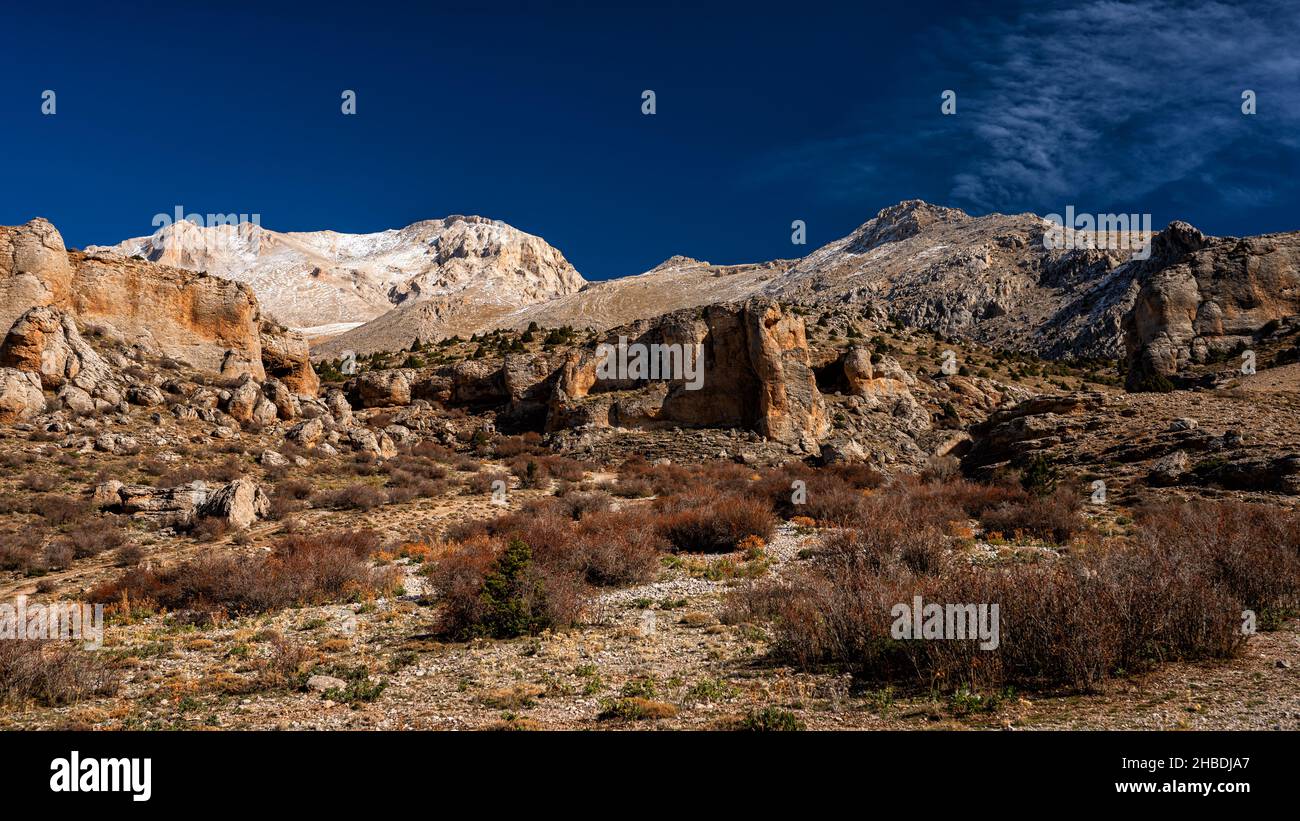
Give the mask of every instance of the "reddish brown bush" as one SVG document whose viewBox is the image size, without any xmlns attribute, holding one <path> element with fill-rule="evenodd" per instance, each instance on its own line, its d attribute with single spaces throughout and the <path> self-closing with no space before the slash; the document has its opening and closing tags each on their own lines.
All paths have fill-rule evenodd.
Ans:
<svg viewBox="0 0 1300 821">
<path fill-rule="evenodd" d="M 1088 691 L 1118 671 L 1134 672 L 1166 660 L 1219 658 L 1235 655 L 1243 647 L 1242 610 L 1258 609 L 1262 627 L 1295 610 L 1300 596 L 1300 514 L 1234 502 L 1165 505 L 1143 511 L 1134 542 L 1111 541 L 1033 564 L 981 565 L 945 553 L 935 518 L 922 534 L 898 526 L 899 518 L 913 515 L 907 498 L 889 502 L 872 497 L 856 528 L 832 535 L 807 568 L 784 584 L 762 583 L 738 592 L 728 604 L 728 619 L 760 618 L 773 620 L 776 653 L 803 666 L 843 665 L 868 678 L 910 680 L 925 687 L 1068 687 Z M 929 604 L 999 604 L 1000 644 L 994 651 L 979 649 L 977 640 L 895 640 L 891 635 L 893 606 L 911 603 L 918 594 Z M 951 491 L 911 487 L 889 490 L 914 499 L 947 497 Z M 958 495 L 981 497 L 969 488 L 956 488 Z"/>
<path fill-rule="evenodd" d="M 0 569 L 26 572 L 43 566 L 42 546 L 45 538 L 38 530 L 24 528 L 18 531 L 0 532 Z"/>
<path fill-rule="evenodd" d="M 776 519 L 769 507 L 753 499 L 737 495 L 725 495 L 715 496 L 694 495 L 661 501 L 657 506 L 664 516 L 658 528 L 660 533 L 676 550 L 696 552 L 729 552 L 735 550 L 741 541 L 751 535 L 766 539 L 770 538 L 776 526 Z"/>
<path fill-rule="evenodd" d="M 58 479 L 54 474 L 48 473 L 28 473 L 23 475 L 20 481 L 21 486 L 26 490 L 32 492 L 48 492 L 57 488 L 60 483 Z"/>
<path fill-rule="evenodd" d="M 127 540 L 126 534 L 114 520 L 119 517 L 100 517 L 93 522 L 80 525 L 69 532 L 67 537 L 72 547 L 75 558 L 88 558 L 96 556 L 101 553 L 121 547 Z"/>
<path fill-rule="evenodd" d="M 492 492 L 494 483 L 498 481 L 506 482 L 505 486 L 509 488 L 509 474 L 500 471 L 492 470 L 490 471 L 480 471 L 471 475 L 465 479 L 465 492 L 471 494 L 487 494 Z"/>
<path fill-rule="evenodd" d="M 294 535 L 279 540 L 271 553 L 248 556 L 229 554 L 212 555 L 155 570 L 130 569 L 116 580 L 91 590 L 90 601 L 113 602 L 124 596 L 138 600 L 151 600 L 168 609 L 214 610 L 218 608 L 237 613 L 262 612 L 299 604 L 318 603 L 393 590 L 399 578 L 395 569 L 372 569 L 367 558 L 379 548 L 381 538 L 372 531 L 338 531 L 315 536 Z"/>
<path fill-rule="evenodd" d="M 312 497 L 312 506 L 367 511 L 388 502 L 388 496 L 383 490 L 367 484 L 354 483 L 338 489 L 322 491 Z"/>
<path fill-rule="evenodd" d="M 59 570 L 64 569 L 71 565 L 73 558 L 73 548 L 71 542 L 65 537 L 57 537 L 46 545 L 44 557 L 45 565 L 52 570 Z"/>
<path fill-rule="evenodd" d="M 102 658 L 84 648 L 33 640 L 0 640 L 0 703 L 19 703 L 30 701 L 46 706 L 56 706 L 70 704 L 91 696 L 114 694 L 119 684 L 117 675 L 106 666 Z"/>
<path fill-rule="evenodd" d="M 37 497 L 32 503 L 32 511 L 43 517 L 51 525 L 58 526 L 82 520 L 91 514 L 93 510 L 88 500 L 70 496 L 55 494 L 45 494 Z"/>
<path fill-rule="evenodd" d="M 1078 493 L 1063 487 L 1046 496 L 1029 495 L 1023 501 L 1005 502 L 995 508 L 985 510 L 980 517 L 980 521 L 986 532 L 998 532 L 1008 537 L 1018 533 L 1057 544 L 1064 544 L 1083 527 L 1080 509 L 1082 502 Z"/>
</svg>

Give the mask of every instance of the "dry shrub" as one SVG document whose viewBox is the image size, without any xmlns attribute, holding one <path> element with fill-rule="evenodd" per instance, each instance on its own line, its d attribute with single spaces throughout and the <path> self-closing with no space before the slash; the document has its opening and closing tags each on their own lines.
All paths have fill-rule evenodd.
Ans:
<svg viewBox="0 0 1300 821">
<path fill-rule="evenodd" d="M 398 580 L 396 569 L 372 569 L 368 559 L 380 546 L 380 537 L 373 531 L 356 531 L 337 531 L 313 537 L 295 535 L 279 539 L 270 554 L 243 556 L 232 554 L 211 555 L 155 570 L 131 568 L 114 581 L 95 588 L 90 593 L 90 601 L 109 603 L 126 598 L 133 600 L 152 600 L 164 608 L 209 611 L 220 609 L 236 613 L 264 612 L 299 604 L 314 604 L 394 590 Z"/>
<path fill-rule="evenodd" d="M 448 470 L 445 466 L 432 459 L 408 455 L 401 455 L 384 463 L 381 470 L 389 475 L 388 483 L 392 485 L 399 484 L 412 484 L 422 480 L 441 480 L 447 478 Z"/>
<path fill-rule="evenodd" d="M 20 482 L 21 486 L 26 490 L 32 492 L 48 492 L 53 490 L 59 486 L 60 482 L 56 475 L 49 473 L 27 473 L 22 476 Z"/>
<path fill-rule="evenodd" d="M 858 489 L 874 489 L 882 486 L 886 483 L 884 475 L 869 465 L 861 463 L 836 463 L 823 469 L 828 473 Z"/>
<path fill-rule="evenodd" d="M 521 436 L 499 436 L 492 445 L 492 449 L 497 458 L 506 459 L 522 455 L 543 456 L 548 451 L 540 445 L 540 436 L 532 432 Z"/>
<path fill-rule="evenodd" d="M 698 485 L 700 479 L 695 472 L 683 466 L 673 464 L 651 465 L 641 457 L 626 460 L 619 469 L 620 481 L 639 481 L 648 484 L 652 491 L 652 495 L 665 496 L 690 490 Z"/>
<path fill-rule="evenodd" d="M 94 652 L 75 646 L 66 646 L 38 640 L 0 640 L 0 703 L 19 703 L 30 701 L 46 706 L 56 706 L 70 704 L 88 697 L 116 693 L 118 678 Z"/>
<path fill-rule="evenodd" d="M 192 538 L 201 543 L 212 543 L 223 539 L 230 533 L 230 525 L 227 520 L 215 517 L 200 517 L 189 524 L 189 534 Z"/>
<path fill-rule="evenodd" d="M 598 586 L 624 586 L 653 580 L 658 568 L 660 556 L 667 546 L 655 529 L 655 518 L 649 510 L 591 513 L 582 518 L 567 546 L 570 565 L 580 573 L 587 583 Z"/>
<path fill-rule="evenodd" d="M 196 466 L 190 465 L 185 465 L 162 472 L 155 484 L 160 488 L 170 488 L 188 484 L 193 482 L 208 479 L 207 472 Z"/>
<path fill-rule="evenodd" d="M 65 569 L 71 565 L 73 558 L 73 550 L 71 542 L 65 537 L 59 537 L 47 544 L 45 549 L 44 560 L 45 565 L 48 569 L 55 570 Z"/>
<path fill-rule="evenodd" d="M 75 558 L 90 558 L 106 551 L 115 550 L 127 542 L 127 536 L 116 523 L 117 517 L 101 517 L 91 523 L 81 524 L 68 533 L 67 537 L 72 547 Z"/>
<path fill-rule="evenodd" d="M 519 457 L 511 462 L 509 466 L 511 472 L 519 481 L 520 488 L 533 489 L 545 487 L 549 483 L 550 475 L 545 462 L 542 458 L 534 457 Z"/>
<path fill-rule="evenodd" d="M 44 494 L 35 498 L 32 504 L 32 511 L 41 516 L 51 525 L 58 526 L 82 520 L 94 511 L 88 500 L 70 496 L 57 494 Z"/>
<path fill-rule="evenodd" d="M 117 549 L 114 555 L 114 562 L 116 567 L 129 567 L 137 564 L 144 559 L 145 553 L 143 549 L 134 543 L 129 543 Z"/>
<path fill-rule="evenodd" d="M 463 523 L 449 527 L 445 535 L 448 542 L 469 542 L 486 539 L 502 543 L 517 539 L 530 546 L 532 559 L 552 573 L 571 577 L 595 586 L 616 586 L 644 582 L 653 578 L 659 564 L 659 557 L 667 546 L 657 529 L 657 517 L 645 508 L 617 511 L 592 511 L 575 520 L 571 510 L 558 499 L 550 498 L 531 502 L 520 512 L 488 520 Z"/>
<path fill-rule="evenodd" d="M 276 483 L 274 491 L 277 495 L 281 495 L 294 500 L 304 500 L 309 498 L 314 490 L 312 483 L 308 479 L 298 478 L 289 478 Z"/>
<path fill-rule="evenodd" d="M 615 482 L 610 484 L 606 491 L 617 497 L 629 499 L 650 497 L 654 495 L 654 489 L 650 482 L 643 478 L 621 478 Z"/>
<path fill-rule="evenodd" d="M 428 498 L 439 495 L 444 486 L 434 482 L 422 482 L 418 485 L 403 485 L 389 488 L 385 493 L 387 502 L 391 504 L 403 504 L 422 497 Z"/>
<path fill-rule="evenodd" d="M 209 469 L 207 479 L 214 482 L 227 483 L 242 477 L 247 471 L 247 463 L 236 455 L 230 455 L 219 464 Z M 239 453 L 243 454 L 243 447 L 239 446 Z"/>
<path fill-rule="evenodd" d="M 358 476 L 370 476 L 378 473 L 382 464 L 380 459 L 374 453 L 362 451 L 353 454 L 352 459 L 344 465 L 346 470 Z"/>
<path fill-rule="evenodd" d="M 571 489 L 556 498 L 560 508 L 566 514 L 576 520 L 581 519 L 592 514 L 607 511 L 612 507 L 612 497 L 603 491 L 584 491 Z"/>
<path fill-rule="evenodd" d="M 852 522 L 858 517 L 863 498 L 862 494 L 845 481 L 833 476 L 823 476 L 806 485 L 806 497 L 803 504 L 796 505 L 792 504 L 784 505 L 779 509 L 791 511 L 789 515 L 801 514 L 812 518 L 819 523 L 843 526 Z M 787 503 L 792 493 L 785 496 Z"/>
<path fill-rule="evenodd" d="M 1005 502 L 995 508 L 984 511 L 979 519 L 986 532 L 999 532 L 1005 534 L 1021 533 L 1034 538 L 1058 544 L 1064 544 L 1084 526 L 1080 513 L 1082 502 L 1078 494 L 1062 486 L 1046 496 L 1029 495 L 1021 501 Z"/>
<path fill-rule="evenodd" d="M 486 494 L 492 492 L 493 484 L 498 481 L 504 481 L 509 487 L 509 474 L 501 471 L 478 471 L 465 479 L 465 489 L 468 494 Z"/>
<path fill-rule="evenodd" d="M 748 536 L 755 535 L 766 540 L 770 538 L 776 526 L 776 519 L 769 506 L 750 498 L 738 495 L 725 495 L 711 496 L 700 494 L 662 500 L 656 505 L 664 516 L 659 525 L 659 533 L 678 551 L 703 552 L 730 552 L 736 550 L 739 543 Z"/>
<path fill-rule="evenodd" d="M 282 520 L 303 509 L 306 505 L 305 500 L 311 496 L 314 489 L 312 483 L 304 479 L 294 478 L 285 478 L 276 483 L 270 495 L 271 502 L 268 518 L 278 521 Z"/>
<path fill-rule="evenodd" d="M 270 637 L 270 654 L 262 663 L 258 679 L 263 689 L 298 689 L 304 687 L 310 672 L 320 660 L 320 654 L 315 650 L 307 646 L 289 642 L 277 635 Z"/>
<path fill-rule="evenodd" d="M 430 441 L 421 441 L 409 448 L 409 453 L 414 456 L 429 459 L 446 464 L 455 464 L 461 457 L 453 450 L 437 443 Z"/>
<path fill-rule="evenodd" d="M 783 584 L 761 583 L 736 593 L 726 607 L 727 620 L 773 619 L 776 653 L 802 666 L 841 665 L 866 678 L 909 681 L 922 687 L 1066 687 L 1087 692 L 1118 672 L 1135 672 L 1165 661 L 1231 657 L 1243 648 L 1242 610 L 1256 609 L 1264 626 L 1295 612 L 1300 599 L 1300 514 L 1241 503 L 1225 502 L 1159 506 L 1143 512 L 1134 542 L 1112 541 L 1034 564 L 980 565 L 946 557 L 934 522 L 920 534 L 897 526 L 899 515 L 907 515 L 909 505 L 883 506 L 878 512 L 896 517 L 868 528 L 866 518 L 852 530 L 832 536 L 806 569 Z M 894 605 L 912 603 L 914 595 L 936 604 L 998 604 L 1001 642 L 995 650 L 981 650 L 978 640 L 896 640 L 891 637 Z"/>
<path fill-rule="evenodd" d="M 383 490 L 367 484 L 353 483 L 342 488 L 318 492 L 312 499 L 313 507 L 324 507 L 367 511 L 379 506 L 388 501 L 388 496 Z"/>
<path fill-rule="evenodd" d="M 1211 566 L 1216 580 L 1241 601 L 1246 608 L 1254 610 L 1262 623 L 1272 629 L 1282 620 L 1300 614 L 1300 513 L 1261 505 L 1230 501 L 1156 505 L 1139 510 L 1137 518 L 1138 540 L 1157 554 L 1191 553 Z"/>
<path fill-rule="evenodd" d="M 43 558 L 42 547 L 45 539 L 38 530 L 25 528 L 17 531 L 0 532 L 0 570 L 15 570 L 26 572 L 43 566 Z"/>
<path fill-rule="evenodd" d="M 481 463 L 469 456 L 461 456 L 454 459 L 452 463 L 453 467 L 459 472 L 472 473 L 479 471 L 482 467 Z"/>
</svg>

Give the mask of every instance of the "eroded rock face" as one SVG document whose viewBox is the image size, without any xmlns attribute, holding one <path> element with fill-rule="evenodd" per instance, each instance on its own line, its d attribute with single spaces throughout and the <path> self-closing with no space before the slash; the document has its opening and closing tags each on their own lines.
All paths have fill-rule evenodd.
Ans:
<svg viewBox="0 0 1300 821">
<path fill-rule="evenodd" d="M 265 378 L 262 355 L 260 307 L 248 286 L 210 276 L 112 255 L 92 256 L 74 253 L 69 255 L 74 267 L 73 289 L 69 300 L 72 311 L 84 321 L 101 319 L 110 323 L 129 340 L 141 336 L 165 355 L 212 372 L 220 372 L 231 352 L 248 365 L 247 372 L 260 381 Z"/>
<path fill-rule="evenodd" d="M 320 382 L 311 366 L 305 338 L 264 318 L 249 286 L 211 276 L 111 254 L 68 252 L 58 231 L 47 221 L 38 219 L 19 227 L 0 227 L 0 326 L 7 335 L 3 356 L 10 367 L 38 373 L 45 389 L 58 392 L 66 408 L 87 413 L 120 405 L 126 392 L 115 372 L 81 338 L 76 329 L 90 326 L 134 355 L 165 357 L 233 379 L 245 375 L 259 382 L 271 377 L 297 395 L 315 396 Z M 264 422 L 273 417 L 263 401 L 252 406 L 251 417 Z M 291 411 L 291 401 L 277 397 L 272 403 L 282 419 Z M 157 396 L 137 392 L 142 404 L 157 404 Z"/>
<path fill-rule="evenodd" d="M 1105 403 L 1104 395 L 1094 392 L 1078 392 L 1065 395 L 1050 395 L 1029 399 L 993 413 L 983 422 L 970 428 L 974 442 L 964 461 L 969 466 L 984 466 L 1003 461 L 1023 459 L 1029 453 L 1061 445 L 1084 429 L 1092 416 L 1099 412 Z"/>
<path fill-rule="evenodd" d="M 0 365 L 37 374 L 43 389 L 56 391 L 66 407 L 81 414 L 119 406 L 125 397 L 124 388 L 116 372 L 81 337 L 75 322 L 67 313 L 51 307 L 37 307 L 29 310 L 15 322 L 0 345 Z"/>
<path fill-rule="evenodd" d="M 211 492 L 209 485 L 203 481 L 197 481 L 170 488 L 157 488 L 147 485 L 119 485 L 115 488 L 101 486 L 95 490 L 95 497 L 104 508 L 130 515 L 135 518 L 165 520 L 173 520 L 180 524 L 191 521 L 197 509 L 207 501 Z"/>
<path fill-rule="evenodd" d="M 33 307 L 67 303 L 72 285 L 72 271 L 62 237 L 49 221 L 39 218 L 17 227 L 0 226 L 0 333 L 7 331 L 17 319 Z"/>
<path fill-rule="evenodd" d="M 652 382 L 625 374 L 600 374 L 595 350 L 570 355 L 559 365 L 546 425 L 553 430 L 580 424 L 638 426 L 747 427 L 770 439 L 811 450 L 828 429 L 824 403 L 814 381 L 802 319 L 783 312 L 775 302 L 760 299 L 741 304 L 714 305 L 701 310 L 681 311 L 611 332 L 611 337 L 626 336 L 634 345 L 681 345 L 683 350 L 700 351 L 702 376 L 695 390 L 684 371 L 672 379 Z M 608 395 L 612 391 L 633 391 L 615 398 Z"/>
<path fill-rule="evenodd" d="M 45 401 L 40 380 L 36 373 L 9 368 L 0 368 L 0 423 L 11 423 L 30 418 L 44 411 Z"/>
<path fill-rule="evenodd" d="M 1154 376 L 1171 377 L 1190 366 L 1229 356 L 1252 344 L 1256 334 L 1270 321 L 1300 314 L 1300 234 L 1271 234 L 1241 239 L 1207 237 L 1185 222 L 1175 222 L 1153 239 L 1151 259 L 1143 266 L 1142 283 L 1135 306 L 1124 322 L 1129 388 L 1138 388 Z"/>
<path fill-rule="evenodd" d="M 263 321 L 261 325 L 261 360 L 267 377 L 279 380 L 294 393 L 301 395 L 316 396 L 320 387 L 319 379 L 311 364 L 307 341 L 303 335 L 270 322 Z"/>
</svg>

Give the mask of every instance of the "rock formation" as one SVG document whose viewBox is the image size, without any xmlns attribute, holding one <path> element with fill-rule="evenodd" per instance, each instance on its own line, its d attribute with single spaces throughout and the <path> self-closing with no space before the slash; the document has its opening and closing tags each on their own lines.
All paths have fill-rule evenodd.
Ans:
<svg viewBox="0 0 1300 821">
<path fill-rule="evenodd" d="M 1207 237 L 1187 223 L 1175 222 L 1153 240 L 1152 257 L 1141 266 L 1142 284 L 1133 309 L 1124 324 L 1129 389 L 1146 386 L 1153 377 L 1172 377 L 1191 366 L 1228 358 L 1251 346 L 1259 333 L 1269 322 L 1300 315 L 1300 233 L 1274 234 L 1240 239 Z"/>
<path fill-rule="evenodd" d="M 769 300 L 755 300 L 742 304 L 712 305 L 700 311 L 681 311 L 610 333 L 610 340 L 625 335 L 630 344 L 683 346 L 679 350 L 701 351 L 702 382 L 695 390 L 683 376 L 657 381 L 632 378 L 602 378 L 594 349 L 566 359 L 559 368 L 547 424 L 552 429 L 580 424 L 639 426 L 741 427 L 751 429 L 772 440 L 813 450 L 828 427 L 823 403 L 811 369 L 802 319 L 789 315 Z"/>
<path fill-rule="evenodd" d="M 62 237 L 48 221 L 39 218 L 17 227 L 0 226 L 0 332 L 7 331 L 17 318 L 33 307 L 67 303 L 72 286 L 73 274 Z"/>
<path fill-rule="evenodd" d="M 305 338 L 265 319 L 255 295 L 245 284 L 111 254 L 68 253 L 56 229 L 39 218 L 17 228 L 0 227 L 0 320 L 6 333 L 35 307 L 55 313 L 33 313 L 6 346 L 5 359 L 40 374 L 47 390 L 61 390 L 65 383 L 90 394 L 80 382 L 93 375 L 86 364 L 97 359 L 76 333 L 90 327 L 130 349 L 152 356 L 171 358 L 199 369 L 234 377 L 245 373 L 260 381 L 272 375 L 298 393 L 314 395 L 320 384 L 310 364 Z"/>
</svg>

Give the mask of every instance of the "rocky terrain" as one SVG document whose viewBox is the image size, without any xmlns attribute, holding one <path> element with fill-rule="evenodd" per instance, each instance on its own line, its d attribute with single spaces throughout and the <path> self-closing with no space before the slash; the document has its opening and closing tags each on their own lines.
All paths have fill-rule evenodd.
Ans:
<svg viewBox="0 0 1300 821">
<path fill-rule="evenodd" d="M 106 606 L 105 648 L 90 652 L 64 642 L 0 641 L 0 726 L 120 728 L 921 728 L 1300 728 L 1300 422 L 1300 313 L 1292 310 L 1296 234 L 1211 239 L 1178 222 L 1154 237 L 1148 261 L 1099 251 L 1045 252 L 1038 217 L 981 217 L 910 201 L 884 211 L 853 234 L 798 261 L 722 267 L 676 257 L 642 277 L 584 286 L 560 256 L 484 239 L 504 226 L 470 218 L 422 224 L 366 240 L 242 230 L 235 256 L 185 256 L 168 244 L 70 252 L 48 221 L 0 229 L 0 463 L 0 601 L 92 601 Z M 325 324 L 265 308 L 257 268 L 294 281 L 310 256 L 374 261 L 364 277 L 321 280 L 342 310 L 375 310 L 370 322 L 316 347 L 281 324 Z M 923 592 L 930 600 L 1002 602 L 1002 648 L 984 656 L 971 643 L 891 640 L 889 607 Z M 599 351 L 617 343 L 699 352 L 702 377 L 607 370 Z M 384 255 L 421 244 L 422 274 L 410 278 Z M 275 286 L 279 309 L 305 305 Z M 188 269 L 227 265 L 231 278 Z"/>
<path fill-rule="evenodd" d="M 576 292 L 586 283 L 561 254 L 544 241 L 501 222 L 473 216 L 451 216 L 372 234 L 348 234 L 331 231 L 276 233 L 250 221 L 233 225 L 200 226 L 182 219 L 148 236 L 126 240 L 110 248 L 88 247 L 88 253 L 113 253 L 206 273 L 252 286 L 265 312 L 282 322 L 315 334 L 358 325 L 400 306 L 421 300 L 433 302 L 454 313 L 457 306 L 468 306 L 480 322 L 511 310 Z"/>
</svg>

